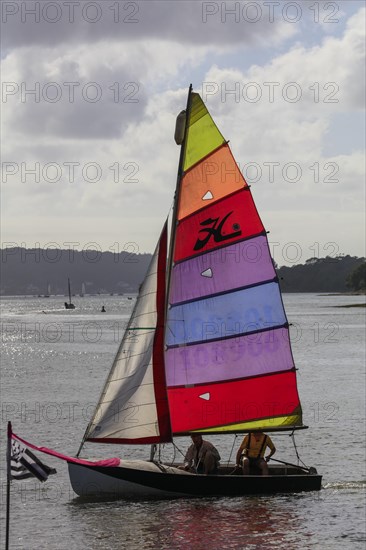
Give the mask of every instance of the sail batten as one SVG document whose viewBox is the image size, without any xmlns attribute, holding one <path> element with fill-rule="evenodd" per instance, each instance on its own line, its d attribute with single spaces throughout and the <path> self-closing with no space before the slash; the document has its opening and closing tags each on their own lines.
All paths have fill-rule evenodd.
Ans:
<svg viewBox="0 0 366 550">
<path fill-rule="evenodd" d="M 270 376 L 273 374 L 270 372 L 266 372 L 264 373 L 258 373 L 250 375 L 240 376 L 234 376 L 234 374 L 232 378 L 225 378 L 225 382 L 234 381 L 241 381 L 253 379 L 258 379 L 262 377 Z M 191 382 L 179 385 L 173 385 L 169 386 L 169 382 L 167 385 L 168 389 L 175 388 L 175 389 L 186 388 L 190 388 L 202 386 L 206 386 L 208 382 L 199 382 L 193 383 Z M 293 367 L 289 367 L 279 371 L 273 371 L 277 374 L 281 374 L 289 371 L 293 371 L 297 370 Z M 215 379 L 210 382 L 211 385 L 220 384 L 222 381 L 218 379 Z"/>
<path fill-rule="evenodd" d="M 250 284 L 242 286 L 235 287 L 234 289 L 228 289 L 217 292 L 211 294 L 203 295 L 194 299 L 193 298 L 188 300 L 180 301 L 170 304 L 171 308 L 184 305 L 189 304 L 193 302 L 198 302 L 205 299 L 210 298 L 215 298 L 220 296 L 224 296 L 233 292 L 233 290 L 237 291 L 241 291 L 261 286 L 270 283 L 279 281 L 276 275 L 275 277 L 265 280 Z"/>
<path fill-rule="evenodd" d="M 243 337 L 247 337 L 264 334 L 271 331 L 278 330 L 282 328 L 288 329 L 288 323 L 287 320 L 284 324 L 276 327 L 272 327 L 262 328 L 250 331 L 244 333 L 226 334 L 222 336 L 214 337 L 210 339 L 210 343 L 215 343 L 233 339 L 237 340 L 239 338 Z M 166 346 L 166 350 L 171 350 L 185 348 L 190 348 L 208 343 L 206 339 L 202 340 L 193 342 L 186 342 L 174 345 Z M 288 330 L 285 330 L 286 338 L 288 337 Z"/>
</svg>

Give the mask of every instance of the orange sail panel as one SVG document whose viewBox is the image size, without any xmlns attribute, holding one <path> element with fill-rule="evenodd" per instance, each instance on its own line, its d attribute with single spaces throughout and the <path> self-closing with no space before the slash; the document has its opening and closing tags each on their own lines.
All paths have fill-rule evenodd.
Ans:
<svg viewBox="0 0 366 550">
<path fill-rule="evenodd" d="M 177 230 L 174 260 L 175 262 L 236 242 L 252 236 L 258 235 L 263 232 L 264 228 L 256 209 L 249 189 L 245 188 L 186 218 L 179 223 Z"/>
<path fill-rule="evenodd" d="M 247 185 L 227 144 L 225 144 L 197 164 L 184 175 L 181 184 L 181 190 L 178 211 L 178 219 L 181 219 L 194 212 L 219 200 L 225 196 L 242 188 Z"/>
</svg>

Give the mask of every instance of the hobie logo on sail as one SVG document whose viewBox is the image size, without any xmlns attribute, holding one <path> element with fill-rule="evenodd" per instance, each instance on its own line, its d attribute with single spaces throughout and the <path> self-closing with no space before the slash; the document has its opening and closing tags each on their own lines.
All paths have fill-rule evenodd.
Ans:
<svg viewBox="0 0 366 550">
<path fill-rule="evenodd" d="M 206 233 L 206 237 L 203 239 L 198 238 L 194 246 L 194 250 L 197 251 L 201 250 L 209 241 L 212 236 L 217 244 L 218 243 L 241 235 L 240 224 L 234 223 L 232 227 L 234 230 L 234 232 L 227 234 L 222 234 L 223 228 L 226 221 L 233 212 L 234 211 L 230 211 L 219 223 L 220 218 L 209 218 L 201 222 L 200 226 L 212 226 L 210 227 L 205 227 L 198 232 L 201 233 Z"/>
</svg>

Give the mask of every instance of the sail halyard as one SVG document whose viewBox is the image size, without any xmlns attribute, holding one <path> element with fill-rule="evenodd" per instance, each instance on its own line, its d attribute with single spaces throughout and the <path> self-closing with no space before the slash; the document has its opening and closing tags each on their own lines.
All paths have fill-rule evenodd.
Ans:
<svg viewBox="0 0 366 550">
<path fill-rule="evenodd" d="M 173 435 L 183 435 L 189 433 L 233 433 L 257 429 L 276 430 L 302 428 L 302 414 L 297 389 L 295 368 L 289 338 L 288 323 L 276 274 L 270 253 L 266 233 L 256 208 L 249 188 L 238 167 L 227 143 L 215 124 L 199 95 L 192 92 L 192 108 L 187 121 L 184 169 L 176 195 L 177 207 L 177 223 L 173 251 L 168 299 L 165 363 Z"/>
</svg>

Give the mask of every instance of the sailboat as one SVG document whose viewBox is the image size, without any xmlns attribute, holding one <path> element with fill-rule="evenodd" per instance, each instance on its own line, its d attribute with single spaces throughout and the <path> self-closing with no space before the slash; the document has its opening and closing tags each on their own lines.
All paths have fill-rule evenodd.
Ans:
<svg viewBox="0 0 366 550">
<path fill-rule="evenodd" d="M 75 305 L 72 303 L 71 298 L 71 287 L 70 280 L 68 277 L 68 290 L 69 302 L 65 302 L 64 305 L 65 305 L 65 309 L 75 309 Z"/>
<path fill-rule="evenodd" d="M 49 298 L 51 294 L 51 285 L 49 282 L 47 285 L 47 291 L 45 295 L 44 296 L 45 298 Z"/>
<path fill-rule="evenodd" d="M 112 459 L 108 462 L 90 462 L 76 458 L 68 462 L 71 485 L 76 493 L 83 496 L 108 494 L 126 498 L 261 494 L 312 491 L 321 489 L 321 478 L 316 469 L 280 461 L 269 466 L 269 475 L 238 475 L 234 464 L 222 465 L 216 475 L 204 475 L 179 469 L 179 463 L 165 464 L 157 456 L 156 447 L 188 435 L 243 434 L 255 431 L 276 432 L 303 429 L 302 411 L 297 389 L 296 374 L 289 338 L 289 326 L 284 309 L 279 284 L 269 250 L 266 231 L 256 209 L 251 192 L 235 161 L 228 144 L 217 127 L 199 94 L 193 92 L 190 86 L 186 109 L 178 115 L 175 138 L 180 147 L 177 182 L 171 223 L 165 223 L 125 332 L 95 410 L 80 445 L 78 457 L 85 443 L 151 446 L 150 457 L 145 460 Z"/>
</svg>

